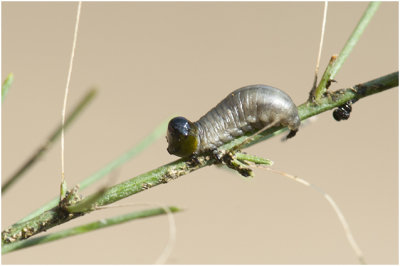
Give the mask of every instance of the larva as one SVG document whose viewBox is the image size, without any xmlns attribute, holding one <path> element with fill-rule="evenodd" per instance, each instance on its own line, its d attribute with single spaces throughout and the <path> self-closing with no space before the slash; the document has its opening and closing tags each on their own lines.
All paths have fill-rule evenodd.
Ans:
<svg viewBox="0 0 400 266">
<path fill-rule="evenodd" d="M 279 125 L 286 126 L 291 130 L 287 138 L 293 137 L 296 133 L 300 125 L 300 120 L 296 106 L 290 97 L 283 91 L 273 87 L 265 85 L 250 85 L 236 90 L 231 93 L 217 105 L 197 121 L 192 122 L 183 117 L 175 117 L 169 122 L 167 134 L 168 148 L 168 153 L 183 157 L 214 150 L 223 144 L 228 142 L 237 137 L 249 132 L 255 132 L 266 127 Z"/>
</svg>

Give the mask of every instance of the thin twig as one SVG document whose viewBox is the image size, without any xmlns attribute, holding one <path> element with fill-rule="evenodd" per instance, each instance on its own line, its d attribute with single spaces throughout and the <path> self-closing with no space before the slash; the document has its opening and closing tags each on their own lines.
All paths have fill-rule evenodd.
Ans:
<svg viewBox="0 0 400 266">
<path fill-rule="evenodd" d="M 324 4 L 324 8 L 323 19 L 322 24 L 320 41 L 318 54 L 316 64 L 314 76 L 314 79 L 310 97 L 312 97 L 314 94 L 315 90 L 317 86 L 318 75 L 320 62 L 321 55 L 323 46 L 323 42 L 325 33 L 326 21 L 328 5 L 328 1 L 325 1 Z"/>
<path fill-rule="evenodd" d="M 324 78 L 322 78 L 318 86 L 314 91 L 310 92 L 309 102 L 314 102 L 314 100 L 319 103 L 319 101 L 326 90 L 328 82 L 334 79 L 337 73 L 357 43 L 362 34 L 380 5 L 380 2 L 371 2 L 368 6 L 366 10 L 349 38 L 339 54 L 333 63 L 330 69 L 325 70 Z"/>
<path fill-rule="evenodd" d="M 330 79 L 334 79 L 337 73 L 340 69 L 344 62 L 350 54 L 353 48 L 354 48 L 367 26 L 378 9 L 381 2 L 370 2 L 366 10 L 346 43 L 340 53 L 331 71 Z"/>
<path fill-rule="evenodd" d="M 332 67 L 337 58 L 337 55 L 332 55 L 328 64 L 323 74 L 318 87 L 313 87 L 313 88 L 310 92 L 308 101 L 311 103 L 315 103 L 316 99 L 320 99 L 322 95 L 322 92 L 327 90 L 330 87 L 328 86 L 330 79 L 330 75 Z"/>
<path fill-rule="evenodd" d="M 68 237 L 85 233 L 102 228 L 127 222 L 135 219 L 144 218 L 157 215 L 174 212 L 180 211 L 180 209 L 173 207 L 161 208 L 153 209 L 133 212 L 131 213 L 114 217 L 105 219 L 87 224 L 68 229 L 62 231 L 49 234 L 44 236 L 33 238 L 23 241 L 7 244 L 2 246 L 2 254 L 4 254 L 21 249 L 40 244 L 42 244 L 54 241 Z"/>
<path fill-rule="evenodd" d="M 61 200 L 64 196 L 66 191 L 65 179 L 64 175 L 65 173 L 64 150 L 64 130 L 66 111 L 67 102 L 69 91 L 69 87 L 71 76 L 73 65 L 73 61 L 75 53 L 77 36 L 78 32 L 80 16 L 82 2 L 80 1 L 79 0 L 77 11 L 76 21 L 75 25 L 73 41 L 72 50 L 70 60 L 66 85 L 63 105 L 62 112 L 62 120 L 61 143 L 61 191 L 60 198 Z"/>
<path fill-rule="evenodd" d="M 167 126 L 169 119 L 163 122 L 140 142 L 136 145 L 103 167 L 78 184 L 80 191 L 88 187 L 96 182 L 100 180 L 119 167 L 141 153 L 144 150 L 165 134 Z M 17 222 L 22 223 L 29 220 L 43 212 L 51 209 L 55 207 L 59 202 L 59 197 L 55 197 L 54 199 L 43 206 L 34 211 L 24 218 Z M 67 123 L 68 125 L 68 118 Z"/>
</svg>

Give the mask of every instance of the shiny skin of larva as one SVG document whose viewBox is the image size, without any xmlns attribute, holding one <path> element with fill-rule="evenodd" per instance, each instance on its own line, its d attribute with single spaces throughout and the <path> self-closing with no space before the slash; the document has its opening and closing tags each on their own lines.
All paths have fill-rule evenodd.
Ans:
<svg viewBox="0 0 400 266">
<path fill-rule="evenodd" d="M 297 108 L 290 97 L 284 92 L 276 88 L 265 85 L 252 85 L 238 89 L 231 93 L 216 106 L 194 123 L 182 117 L 177 117 L 171 120 L 168 126 L 167 138 L 168 144 L 168 152 L 181 157 L 185 157 L 191 155 L 213 150 L 237 137 L 249 132 L 254 132 L 268 126 L 275 126 L 279 125 L 288 126 L 291 131 L 288 137 L 294 136 L 300 125 L 300 120 L 298 114 Z"/>
<path fill-rule="evenodd" d="M 270 125 L 278 126 L 276 125 L 288 126 L 291 131 L 296 132 L 300 125 L 300 120 L 296 106 L 293 102 L 289 95 L 279 89 L 265 85 L 250 85 L 236 90 L 231 93 L 216 106 L 194 123 L 197 127 L 199 144 L 195 153 L 200 153 L 209 150 L 213 150 L 237 137 L 249 132 L 254 132 Z"/>
</svg>

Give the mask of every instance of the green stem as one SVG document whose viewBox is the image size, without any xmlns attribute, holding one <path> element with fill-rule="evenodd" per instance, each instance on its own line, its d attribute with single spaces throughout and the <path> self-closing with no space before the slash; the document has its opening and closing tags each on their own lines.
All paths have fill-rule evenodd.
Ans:
<svg viewBox="0 0 400 266">
<path fill-rule="evenodd" d="M 70 213 L 85 213 L 94 210 L 97 205 L 97 200 L 104 194 L 107 189 L 107 187 L 105 187 L 94 193 L 89 197 L 85 200 L 80 201 L 75 204 L 69 206 L 65 206 L 65 209 Z"/>
<path fill-rule="evenodd" d="M 106 190 L 96 201 L 97 206 L 107 205 L 160 184 L 164 184 L 174 179 L 206 166 L 211 165 L 215 163 L 214 159 L 207 155 L 197 157 L 198 163 L 194 165 L 191 159 L 180 159 L 143 174 L 111 187 Z M 335 108 L 350 100 L 354 101 L 379 92 L 398 86 L 398 72 L 393 73 L 350 88 L 333 92 L 327 97 L 323 98 L 320 105 L 318 105 L 307 102 L 298 107 L 300 119 L 303 120 L 310 117 Z M 24 223 L 15 224 L 8 229 L 2 232 L 2 241 L 7 242 L 10 238 L 17 240 L 24 238 L 18 233 L 24 228 L 31 224 L 42 224 L 41 230 L 28 230 L 33 233 L 44 231 L 62 222 L 53 223 L 46 219 L 46 212 Z M 275 134 L 274 132 L 284 127 L 275 127 L 269 129 L 254 137 L 251 142 L 246 145 L 248 146 L 253 145 L 261 140 L 269 138 L 271 134 Z M 242 136 L 222 146 L 221 149 L 228 150 L 242 142 L 248 136 Z M 93 197 L 99 196 L 96 194 L 82 200 L 82 203 L 91 201 Z M 47 212 L 55 214 L 62 212 L 55 208 Z M 80 215 L 74 213 L 67 217 L 69 220 Z"/>
<path fill-rule="evenodd" d="M 40 159 L 56 140 L 60 136 L 62 127 L 61 124 L 48 138 L 44 144 L 33 154 L 31 156 L 12 176 L 8 178 L 8 179 L 2 186 L 2 193 L 5 193 L 17 180 L 21 178 L 24 173 Z M 65 129 L 70 125 L 72 121 L 76 118 L 93 99 L 96 94 L 97 93 L 95 89 L 91 89 L 83 98 L 68 116 L 65 122 Z"/>
<path fill-rule="evenodd" d="M 320 82 L 316 90 L 315 89 L 314 99 L 318 102 L 327 89 L 327 83 L 334 78 L 353 49 L 357 43 L 362 34 L 380 5 L 380 2 L 371 2 L 368 6 L 362 17 L 360 19 L 357 25 L 346 43 L 330 69 L 324 74 L 324 78 Z"/>
<path fill-rule="evenodd" d="M 4 81 L 2 85 L 2 102 L 3 102 L 13 82 L 14 78 L 13 73 L 10 73 Z"/>
<path fill-rule="evenodd" d="M 238 152 L 239 153 L 235 153 L 235 156 L 237 160 L 248 162 L 252 162 L 258 165 L 273 165 L 273 161 L 272 161 L 268 159 L 264 159 L 264 158 L 252 155 Z"/>
<path fill-rule="evenodd" d="M 68 237 L 90 232 L 91 231 L 127 222 L 132 220 L 154 216 L 164 214 L 166 213 L 166 209 L 161 208 L 138 211 L 127 214 L 105 219 L 87 224 L 68 229 L 62 231 L 49 234 L 45 236 L 29 239 L 24 241 L 20 241 L 8 244 L 4 244 L 2 247 L 2 254 L 5 254 L 14 251 L 32 246 L 46 243 L 61 239 Z M 176 207 L 167 207 L 172 212 L 177 212 L 181 210 Z"/>
<path fill-rule="evenodd" d="M 328 83 L 330 80 L 330 75 L 332 68 L 333 65 L 337 58 L 337 55 L 332 55 L 327 67 L 326 68 L 319 84 L 318 87 L 313 88 L 310 93 L 310 95 L 308 101 L 311 102 L 315 102 L 315 100 L 319 100 L 322 96 L 325 91 L 329 88 Z"/>
<path fill-rule="evenodd" d="M 353 32 L 341 51 L 332 68 L 331 73 L 330 79 L 333 79 L 342 66 L 344 62 L 347 58 L 358 41 L 367 26 L 377 10 L 381 2 L 371 2 L 362 16 Z"/>
<path fill-rule="evenodd" d="M 97 181 L 106 176 L 114 170 L 126 162 L 134 157 L 139 154 L 163 135 L 165 134 L 168 121 L 167 120 L 162 123 L 152 132 L 144 139 L 138 144 L 99 170 L 78 184 L 80 191 L 88 187 Z M 46 204 L 19 221 L 17 223 L 22 223 L 27 221 L 40 214 L 55 207 L 59 202 L 59 197 L 55 197 L 55 198 Z"/>
</svg>

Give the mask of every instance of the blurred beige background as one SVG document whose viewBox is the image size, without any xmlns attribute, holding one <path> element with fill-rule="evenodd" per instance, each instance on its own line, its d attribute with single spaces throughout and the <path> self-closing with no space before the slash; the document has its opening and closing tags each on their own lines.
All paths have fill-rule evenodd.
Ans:
<svg viewBox="0 0 400 266">
<path fill-rule="evenodd" d="M 66 179 L 71 187 L 136 144 L 164 120 L 173 115 L 183 115 L 195 121 L 234 89 L 251 84 L 262 83 L 284 89 L 298 105 L 305 101 L 312 83 L 320 35 L 323 3 L 280 2 L 234 3 L 225 2 L 159 3 L 107 3 L 85 2 L 83 5 L 68 106 L 72 108 L 92 85 L 99 86 L 99 96 L 66 133 Z M 326 264 L 352 264 L 357 262 L 334 212 L 320 194 L 283 177 L 258 168 L 254 179 L 245 179 L 227 170 L 208 167 L 167 184 L 156 187 L 125 200 L 120 203 L 155 202 L 182 207 L 185 211 L 175 215 L 177 226 L 177 242 L 167 263 L 175 264 Z M 301 129 L 296 137 L 285 143 L 280 142 L 280 137 L 257 145 L 246 151 L 274 160 L 274 168 L 302 177 L 328 192 L 341 207 L 368 262 L 372 264 L 398 264 L 398 88 L 359 101 L 354 105 L 350 120 L 339 123 L 333 120 L 331 111 L 320 115 L 315 123 Z M 61 120 L 61 112 L 76 13 L 77 3 L 41 3 L 2 3 L 2 80 L 10 72 L 14 73 L 15 81 L 2 107 L 2 177 L 3 181 L 31 154 Z M 166 243 L 168 235 L 166 216 L 130 223 L 8 254 L 2 257 L 2 263 L 35 264 L 145 264 L 154 262 Z M 384 2 L 336 78 L 332 90 L 354 85 L 398 70 L 398 3 Z M 58 141 L 44 158 L 2 198 L 2 229 L 23 217 L 55 196 L 59 190 L 60 172 L 60 146 Z M 365 2 L 351 3 L 330 3 L 321 66 L 322 73 L 331 55 L 340 51 L 367 5 Z M 127 163 L 113 174 L 120 182 L 176 159 L 166 152 L 166 139 L 162 138 L 137 158 Z M 132 211 L 133 207 L 99 211 L 73 221 L 49 232 Z"/>
</svg>

